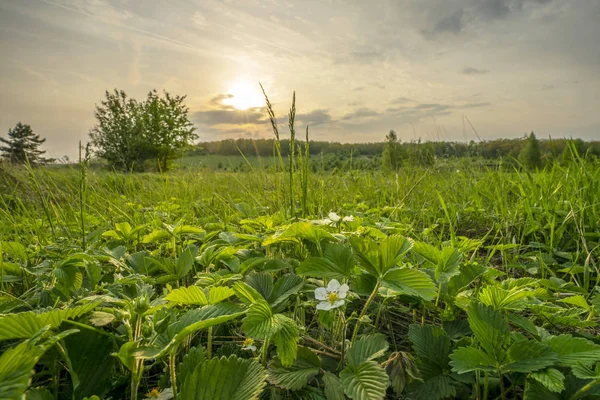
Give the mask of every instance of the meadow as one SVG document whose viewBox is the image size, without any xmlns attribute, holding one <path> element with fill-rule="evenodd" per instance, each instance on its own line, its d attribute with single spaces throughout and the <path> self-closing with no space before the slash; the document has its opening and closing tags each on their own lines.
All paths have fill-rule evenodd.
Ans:
<svg viewBox="0 0 600 400">
<path fill-rule="evenodd" d="M 184 160 L 175 172 L 124 174 L 89 167 L 88 162 L 60 167 L 1 167 L 0 183 L 0 399 L 38 399 L 347 399 L 592 399 L 600 397 L 600 360 L 598 270 L 600 231 L 600 165 L 575 154 L 568 163 L 553 163 L 536 172 L 497 162 L 494 166 L 475 158 L 439 159 L 430 167 L 404 165 L 396 172 L 310 169 L 311 158 L 300 156 L 297 166 L 287 158 L 237 159 L 229 165 L 245 164 L 242 172 L 224 171 L 214 165 L 228 161 L 212 157 L 211 168 L 199 168 L 197 160 Z"/>
</svg>

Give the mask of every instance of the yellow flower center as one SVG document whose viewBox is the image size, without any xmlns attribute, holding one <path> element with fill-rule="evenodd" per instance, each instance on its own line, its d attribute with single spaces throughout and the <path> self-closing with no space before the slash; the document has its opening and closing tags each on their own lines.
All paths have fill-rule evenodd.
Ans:
<svg viewBox="0 0 600 400">
<path fill-rule="evenodd" d="M 243 343 L 243 346 L 246 347 L 252 345 L 254 342 L 255 341 L 251 338 L 246 338 Z"/>
<path fill-rule="evenodd" d="M 155 388 L 148 392 L 146 396 L 149 398 L 158 398 L 160 395 L 160 390 L 157 388 Z"/>
<path fill-rule="evenodd" d="M 330 292 L 327 297 L 329 302 L 333 303 L 339 299 L 338 294 L 335 292 Z"/>
</svg>

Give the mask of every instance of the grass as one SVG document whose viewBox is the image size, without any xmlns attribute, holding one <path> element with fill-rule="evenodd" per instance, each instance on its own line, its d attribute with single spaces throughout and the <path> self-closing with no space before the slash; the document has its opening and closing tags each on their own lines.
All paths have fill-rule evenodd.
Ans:
<svg viewBox="0 0 600 400">
<path fill-rule="evenodd" d="M 14 357 L 9 349 L 19 341 L 42 353 L 23 353 L 21 363 L 24 378 L 17 391 L 33 397 L 41 386 L 51 399 L 82 398 L 93 395 L 134 399 L 153 390 L 186 399 L 195 394 L 192 388 L 220 381 L 201 378 L 210 364 L 237 376 L 230 384 L 246 383 L 247 399 L 267 388 L 273 395 L 322 398 L 331 386 L 350 397 L 364 399 L 401 398 L 408 393 L 413 398 L 520 398 L 538 389 L 542 399 L 551 389 L 565 398 L 580 398 L 597 389 L 600 379 L 592 374 L 600 355 L 598 332 L 598 260 L 600 236 L 600 165 L 577 158 L 566 165 L 555 164 L 535 173 L 473 159 L 438 160 L 432 168 L 405 166 L 395 175 L 378 171 L 310 172 L 307 152 L 298 151 L 298 165 L 281 158 L 202 156 L 204 168 L 184 158 L 175 172 L 122 174 L 82 165 L 57 168 L 4 168 L 0 181 L 0 357 Z M 351 286 L 345 305 L 329 312 L 315 310 L 315 290 L 336 278 Z M 589 363 L 580 365 L 556 358 L 571 349 Z M 249 362 L 259 378 L 254 387 L 241 375 Z M 213 168 L 219 163 L 231 165 L 244 161 L 244 172 Z M 534 378 L 532 372 L 550 374 L 560 382 Z M 254 351 L 239 350 L 242 342 L 260 347 Z M 291 363 L 297 368 L 319 367 L 295 375 Z M 441 375 L 426 366 L 435 361 Z M 364 375 L 353 375 L 356 368 L 370 371 Z M 476 356 L 482 358 L 475 367 L 469 362 Z M 516 359 L 544 353 L 537 358 Z"/>
</svg>

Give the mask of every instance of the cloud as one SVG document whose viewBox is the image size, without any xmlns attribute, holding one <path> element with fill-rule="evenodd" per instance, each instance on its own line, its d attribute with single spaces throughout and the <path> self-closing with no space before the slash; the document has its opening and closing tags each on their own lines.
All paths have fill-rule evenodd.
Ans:
<svg viewBox="0 0 600 400">
<path fill-rule="evenodd" d="M 486 107 L 491 105 L 491 103 L 487 102 L 481 102 L 477 103 L 469 103 L 462 105 L 458 106 L 458 108 L 473 108 Z"/>
<path fill-rule="evenodd" d="M 456 35 L 460 33 L 464 27 L 464 23 L 463 18 L 465 13 L 463 8 L 461 8 L 445 16 L 439 20 L 431 30 L 423 30 L 422 32 L 425 37 L 432 39 L 438 35 L 448 33 Z"/>
<path fill-rule="evenodd" d="M 490 71 L 489 70 L 473 68 L 474 67 L 465 67 L 461 72 L 462 74 L 469 75 L 477 75 L 486 74 Z"/>
<path fill-rule="evenodd" d="M 340 119 L 344 121 L 349 121 L 359 119 L 365 119 L 375 117 L 380 115 L 380 113 L 376 111 L 369 108 L 363 107 L 351 112 L 346 114 Z"/>
<path fill-rule="evenodd" d="M 198 123 L 211 126 L 228 124 L 229 125 L 234 125 L 257 124 L 265 122 L 265 108 L 256 108 L 245 110 L 229 109 L 211 110 L 197 111 L 191 114 L 191 119 Z"/>
<path fill-rule="evenodd" d="M 317 109 L 310 112 L 302 114 L 297 114 L 296 119 L 302 122 L 303 125 L 307 125 L 311 126 L 324 124 L 332 122 L 332 118 L 328 110 L 324 109 Z"/>
</svg>

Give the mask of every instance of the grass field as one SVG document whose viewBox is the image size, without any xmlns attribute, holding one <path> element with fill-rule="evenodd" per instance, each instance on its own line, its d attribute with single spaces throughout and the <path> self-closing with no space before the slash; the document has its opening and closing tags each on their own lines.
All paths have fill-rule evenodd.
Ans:
<svg viewBox="0 0 600 400">
<path fill-rule="evenodd" d="M 244 172 L 232 172 L 243 157 L 203 156 L 180 160 L 178 171 L 162 174 L 118 174 L 77 165 L 57 168 L 5 168 L 0 171 L 0 398 L 55 399 L 179 398 L 186 399 L 248 399 L 399 399 L 591 399 L 600 397 L 599 279 L 600 165 L 576 157 L 567 165 L 555 164 L 535 173 L 498 165 L 491 167 L 473 159 L 440 160 L 431 168 L 405 166 L 395 175 L 378 171 L 316 172 L 300 163 L 294 173 L 274 171 L 280 161 L 247 157 Z"/>
</svg>

